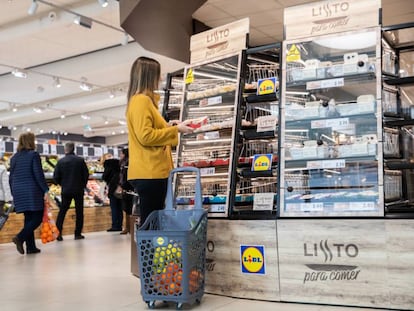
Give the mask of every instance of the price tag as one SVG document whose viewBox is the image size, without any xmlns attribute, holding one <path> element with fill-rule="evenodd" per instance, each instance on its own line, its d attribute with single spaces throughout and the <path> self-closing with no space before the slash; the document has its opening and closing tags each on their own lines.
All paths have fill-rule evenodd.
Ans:
<svg viewBox="0 0 414 311">
<path fill-rule="evenodd" d="M 221 104 L 222 102 L 222 96 L 215 96 L 217 97 L 212 97 L 208 98 L 207 103 L 207 105 L 214 105 Z"/>
<path fill-rule="evenodd" d="M 301 211 L 312 212 L 322 212 L 323 210 L 323 203 L 301 203 L 300 206 Z"/>
<path fill-rule="evenodd" d="M 336 119 L 316 120 L 312 121 L 311 123 L 311 127 L 312 129 L 325 128 L 329 128 L 329 127 L 334 129 L 339 128 L 343 128 L 349 126 L 349 118 L 336 118 Z"/>
<path fill-rule="evenodd" d="M 209 167 L 205 168 L 200 168 L 200 175 L 203 176 L 210 175 L 214 175 L 215 173 L 215 167 Z"/>
<path fill-rule="evenodd" d="M 336 160 L 329 160 L 311 161 L 307 161 L 306 168 L 309 169 L 329 169 L 340 168 L 344 168 L 346 167 L 346 163 L 344 159 L 340 159 Z"/>
<path fill-rule="evenodd" d="M 102 148 L 96 147 L 94 149 L 94 155 L 97 157 L 101 157 L 103 155 Z"/>
<path fill-rule="evenodd" d="M 206 132 L 204 135 L 204 139 L 208 139 L 211 140 L 220 138 L 220 134 L 219 131 L 214 131 L 212 132 Z"/>
<path fill-rule="evenodd" d="M 57 147 L 54 143 L 53 145 L 50 145 L 50 154 L 55 155 L 57 155 Z"/>
<path fill-rule="evenodd" d="M 338 78 L 336 79 L 330 79 L 318 81 L 311 81 L 306 83 L 306 89 L 309 90 L 325 88 L 340 87 L 344 86 L 344 78 Z"/>
<path fill-rule="evenodd" d="M 47 144 L 42 144 L 43 149 L 43 153 L 44 155 L 48 155 L 49 153 L 49 145 Z"/>
<path fill-rule="evenodd" d="M 225 213 L 226 209 L 226 205 L 224 204 L 211 204 L 209 208 L 209 212 L 214 213 Z"/>
<path fill-rule="evenodd" d="M 257 122 L 257 132 L 274 131 L 276 127 L 278 120 L 277 116 L 271 115 L 267 116 L 264 116 L 258 117 Z"/>
<path fill-rule="evenodd" d="M 0 153 L 5 153 L 5 142 L 4 141 L 0 141 Z"/>
<path fill-rule="evenodd" d="M 371 210 L 375 210 L 376 207 L 374 202 L 351 202 L 350 204 L 350 208 L 351 210 L 366 211 Z"/>
<path fill-rule="evenodd" d="M 256 193 L 254 194 L 253 203 L 253 210 L 259 211 L 272 210 L 273 210 L 274 197 L 275 193 Z"/>
</svg>

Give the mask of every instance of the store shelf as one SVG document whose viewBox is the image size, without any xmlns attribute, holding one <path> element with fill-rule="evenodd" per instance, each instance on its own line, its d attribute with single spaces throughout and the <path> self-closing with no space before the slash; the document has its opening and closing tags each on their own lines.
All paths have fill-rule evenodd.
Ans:
<svg viewBox="0 0 414 311">
<path fill-rule="evenodd" d="M 414 76 L 410 76 L 412 77 L 397 78 L 393 79 L 385 79 L 384 82 L 389 85 L 402 86 L 406 86 L 413 85 L 414 87 Z"/>
<path fill-rule="evenodd" d="M 259 132 L 258 133 L 256 128 L 252 128 L 246 129 L 242 128 L 241 133 L 242 138 L 247 140 L 266 139 L 275 139 L 276 137 L 276 131 L 271 131 Z"/>
<path fill-rule="evenodd" d="M 355 74 L 336 76 L 321 78 L 317 78 L 306 80 L 300 80 L 292 82 L 288 82 L 286 83 L 286 87 L 292 88 L 298 87 L 302 87 L 307 85 L 307 83 L 312 82 L 324 81 L 340 79 L 344 79 L 344 84 L 353 83 L 365 82 L 376 79 L 376 76 L 374 72 L 367 72 L 365 73 Z"/>
<path fill-rule="evenodd" d="M 411 119 L 407 120 L 390 120 L 384 121 L 384 124 L 388 126 L 410 126 L 414 125 L 414 119 Z"/>
<path fill-rule="evenodd" d="M 414 163 L 411 163 L 405 160 L 387 160 L 385 163 L 388 168 L 392 170 L 401 170 L 410 169 L 414 169 Z"/>
<path fill-rule="evenodd" d="M 278 101 L 278 98 L 277 93 L 271 93 L 273 94 L 257 95 L 255 94 L 249 95 L 245 97 L 245 101 L 248 103 L 254 103 L 269 102 Z"/>
</svg>

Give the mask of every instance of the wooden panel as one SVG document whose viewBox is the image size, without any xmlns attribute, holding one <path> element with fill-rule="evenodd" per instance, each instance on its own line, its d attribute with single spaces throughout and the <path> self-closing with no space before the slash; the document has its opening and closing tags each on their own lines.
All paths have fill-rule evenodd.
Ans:
<svg viewBox="0 0 414 311">
<path fill-rule="evenodd" d="M 332 220 L 308 219 L 306 220 L 278 220 L 277 230 L 279 246 L 279 256 L 281 300 L 286 301 L 378 307 L 389 308 L 387 264 L 385 229 L 384 220 Z"/>
<path fill-rule="evenodd" d="M 246 35 L 249 31 L 249 18 L 244 18 L 244 19 L 209 30 L 192 36 L 190 43 L 191 58 L 190 63 L 192 64 L 214 58 L 234 52 L 238 52 L 245 48 L 247 43 Z"/>
<path fill-rule="evenodd" d="M 327 34 L 361 29 L 379 25 L 379 10 L 381 6 L 381 0 L 350 0 L 344 1 L 328 0 L 286 8 L 284 12 L 285 38 L 289 40 L 294 39 Z"/>
<path fill-rule="evenodd" d="M 92 207 L 84 208 L 84 222 L 83 233 L 92 232 L 103 231 L 111 227 L 111 212 L 108 206 L 102 207 Z M 2 230 L 0 232 L 0 243 L 9 243 L 16 234 L 20 231 L 23 226 L 24 218 L 23 214 L 12 213 Z M 75 209 L 68 209 L 63 226 L 63 235 L 73 235 L 75 228 Z M 55 208 L 52 212 L 55 220 L 59 211 Z M 35 237 L 39 239 L 39 233 L 40 229 L 35 231 Z"/>
<path fill-rule="evenodd" d="M 276 234 L 276 221 L 267 221 L 263 220 L 251 221 L 234 221 L 213 219 L 209 219 L 209 223 L 207 232 L 208 240 L 207 263 L 206 286 L 205 291 L 209 293 L 225 295 L 235 297 L 279 301 L 278 272 Z M 265 275 L 242 273 L 240 245 L 264 245 Z"/>
<path fill-rule="evenodd" d="M 391 300 L 391 308 L 398 309 L 414 310 L 414 224 L 414 220 L 386 220 L 385 222 L 387 238 L 386 247 L 388 266 L 388 278 L 387 282 L 389 290 L 389 296 Z"/>
</svg>

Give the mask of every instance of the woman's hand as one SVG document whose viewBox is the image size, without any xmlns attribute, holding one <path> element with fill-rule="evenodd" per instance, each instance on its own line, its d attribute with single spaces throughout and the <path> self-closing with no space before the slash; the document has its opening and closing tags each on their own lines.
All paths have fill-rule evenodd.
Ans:
<svg viewBox="0 0 414 311">
<path fill-rule="evenodd" d="M 195 130 L 193 128 L 188 126 L 184 123 L 181 123 L 177 125 L 178 131 L 181 133 L 191 133 Z"/>
</svg>

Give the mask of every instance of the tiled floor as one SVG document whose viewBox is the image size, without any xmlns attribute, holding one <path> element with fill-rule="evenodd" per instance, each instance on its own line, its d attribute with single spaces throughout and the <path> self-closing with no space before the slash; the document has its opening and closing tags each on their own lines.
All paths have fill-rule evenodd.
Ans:
<svg viewBox="0 0 414 311">
<path fill-rule="evenodd" d="M 129 311 L 148 310 L 147 306 L 143 301 L 139 291 L 140 286 L 139 279 L 130 273 L 130 236 L 122 236 L 117 233 L 100 232 L 85 234 L 86 240 L 73 240 L 73 236 L 64 236 L 64 241 L 43 245 L 39 241 L 38 245 L 42 250 L 41 254 L 22 255 L 18 254 L 13 243 L 0 244 L 0 311 Z M 352 308 L 302 304 L 266 302 L 232 298 L 205 294 L 200 305 L 192 307 L 185 305 L 183 310 L 190 309 L 201 311 L 206 310 L 256 310 L 265 311 L 269 310 L 286 311 L 328 311 L 375 310 L 363 308 Z M 175 304 L 165 305 L 158 302 L 156 309 L 175 310 Z"/>
</svg>

